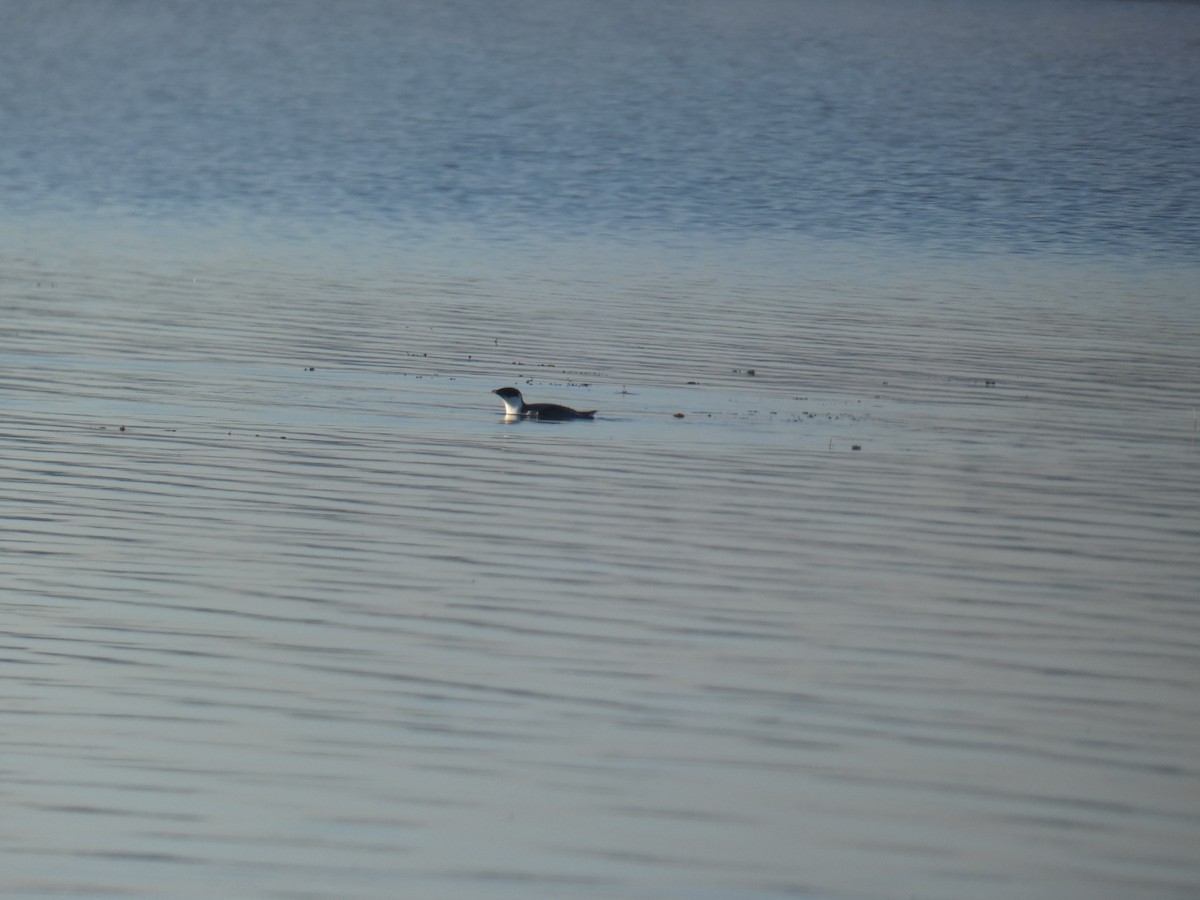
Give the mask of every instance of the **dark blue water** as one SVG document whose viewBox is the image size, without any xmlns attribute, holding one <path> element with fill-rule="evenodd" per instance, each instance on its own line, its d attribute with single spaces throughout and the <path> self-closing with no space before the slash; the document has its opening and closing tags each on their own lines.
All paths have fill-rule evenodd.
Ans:
<svg viewBox="0 0 1200 900">
<path fill-rule="evenodd" d="M 0 38 L 0 190 L 6 212 L 49 210 L 221 221 L 245 214 L 267 217 L 273 229 L 380 228 L 392 239 L 467 225 L 492 237 L 563 234 L 631 238 L 689 234 L 719 240 L 833 238 L 908 251 L 1065 253 L 1196 259 L 1200 198 L 1200 9 L 1195 4 L 1114 2 L 681 2 L 351 3 L 48 2 L 3 4 Z"/>
</svg>

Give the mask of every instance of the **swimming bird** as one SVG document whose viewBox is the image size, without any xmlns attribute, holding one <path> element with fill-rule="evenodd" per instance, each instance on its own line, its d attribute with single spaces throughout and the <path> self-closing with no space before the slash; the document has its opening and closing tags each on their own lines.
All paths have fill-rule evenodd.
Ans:
<svg viewBox="0 0 1200 900">
<path fill-rule="evenodd" d="M 593 419 L 596 410 L 580 411 L 561 405 L 549 403 L 526 403 L 520 391 L 514 387 L 505 387 L 492 391 L 504 401 L 506 416 L 536 419 L 544 421 L 560 421 L 576 419 Z"/>
</svg>

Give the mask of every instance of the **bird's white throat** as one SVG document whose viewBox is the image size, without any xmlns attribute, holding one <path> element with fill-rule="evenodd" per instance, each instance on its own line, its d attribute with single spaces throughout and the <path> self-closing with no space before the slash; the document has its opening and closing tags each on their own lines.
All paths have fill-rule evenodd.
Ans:
<svg viewBox="0 0 1200 900">
<path fill-rule="evenodd" d="M 502 402 L 504 403 L 506 415 L 515 416 L 521 415 L 523 405 L 521 399 L 517 398 L 510 399 L 505 397 L 501 397 Z"/>
</svg>

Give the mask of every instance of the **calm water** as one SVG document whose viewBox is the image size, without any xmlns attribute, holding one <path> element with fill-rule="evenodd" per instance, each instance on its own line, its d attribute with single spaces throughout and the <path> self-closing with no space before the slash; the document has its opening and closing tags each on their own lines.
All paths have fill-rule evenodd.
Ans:
<svg viewBox="0 0 1200 900">
<path fill-rule="evenodd" d="M 0 892 L 8 896 L 837 898 L 1194 897 L 1200 889 L 1200 444 L 1197 160 L 1200 6 L 1172 3 L 855 2 L 845 3 L 481 4 L 0 3 L 0 410 Z M 508 383 L 538 399 L 600 409 L 593 423 L 504 425 L 492 389 Z"/>
</svg>

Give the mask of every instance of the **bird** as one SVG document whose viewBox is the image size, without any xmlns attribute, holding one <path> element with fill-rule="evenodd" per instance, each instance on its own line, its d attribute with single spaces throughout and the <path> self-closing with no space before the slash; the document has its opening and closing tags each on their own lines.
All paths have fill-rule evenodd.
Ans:
<svg viewBox="0 0 1200 900">
<path fill-rule="evenodd" d="M 580 411 L 561 405 L 549 403 L 526 403 L 520 391 L 514 387 L 505 387 L 491 391 L 504 401 L 506 417 L 519 417 L 549 421 L 563 421 L 577 419 L 593 419 L 596 410 Z"/>
</svg>

